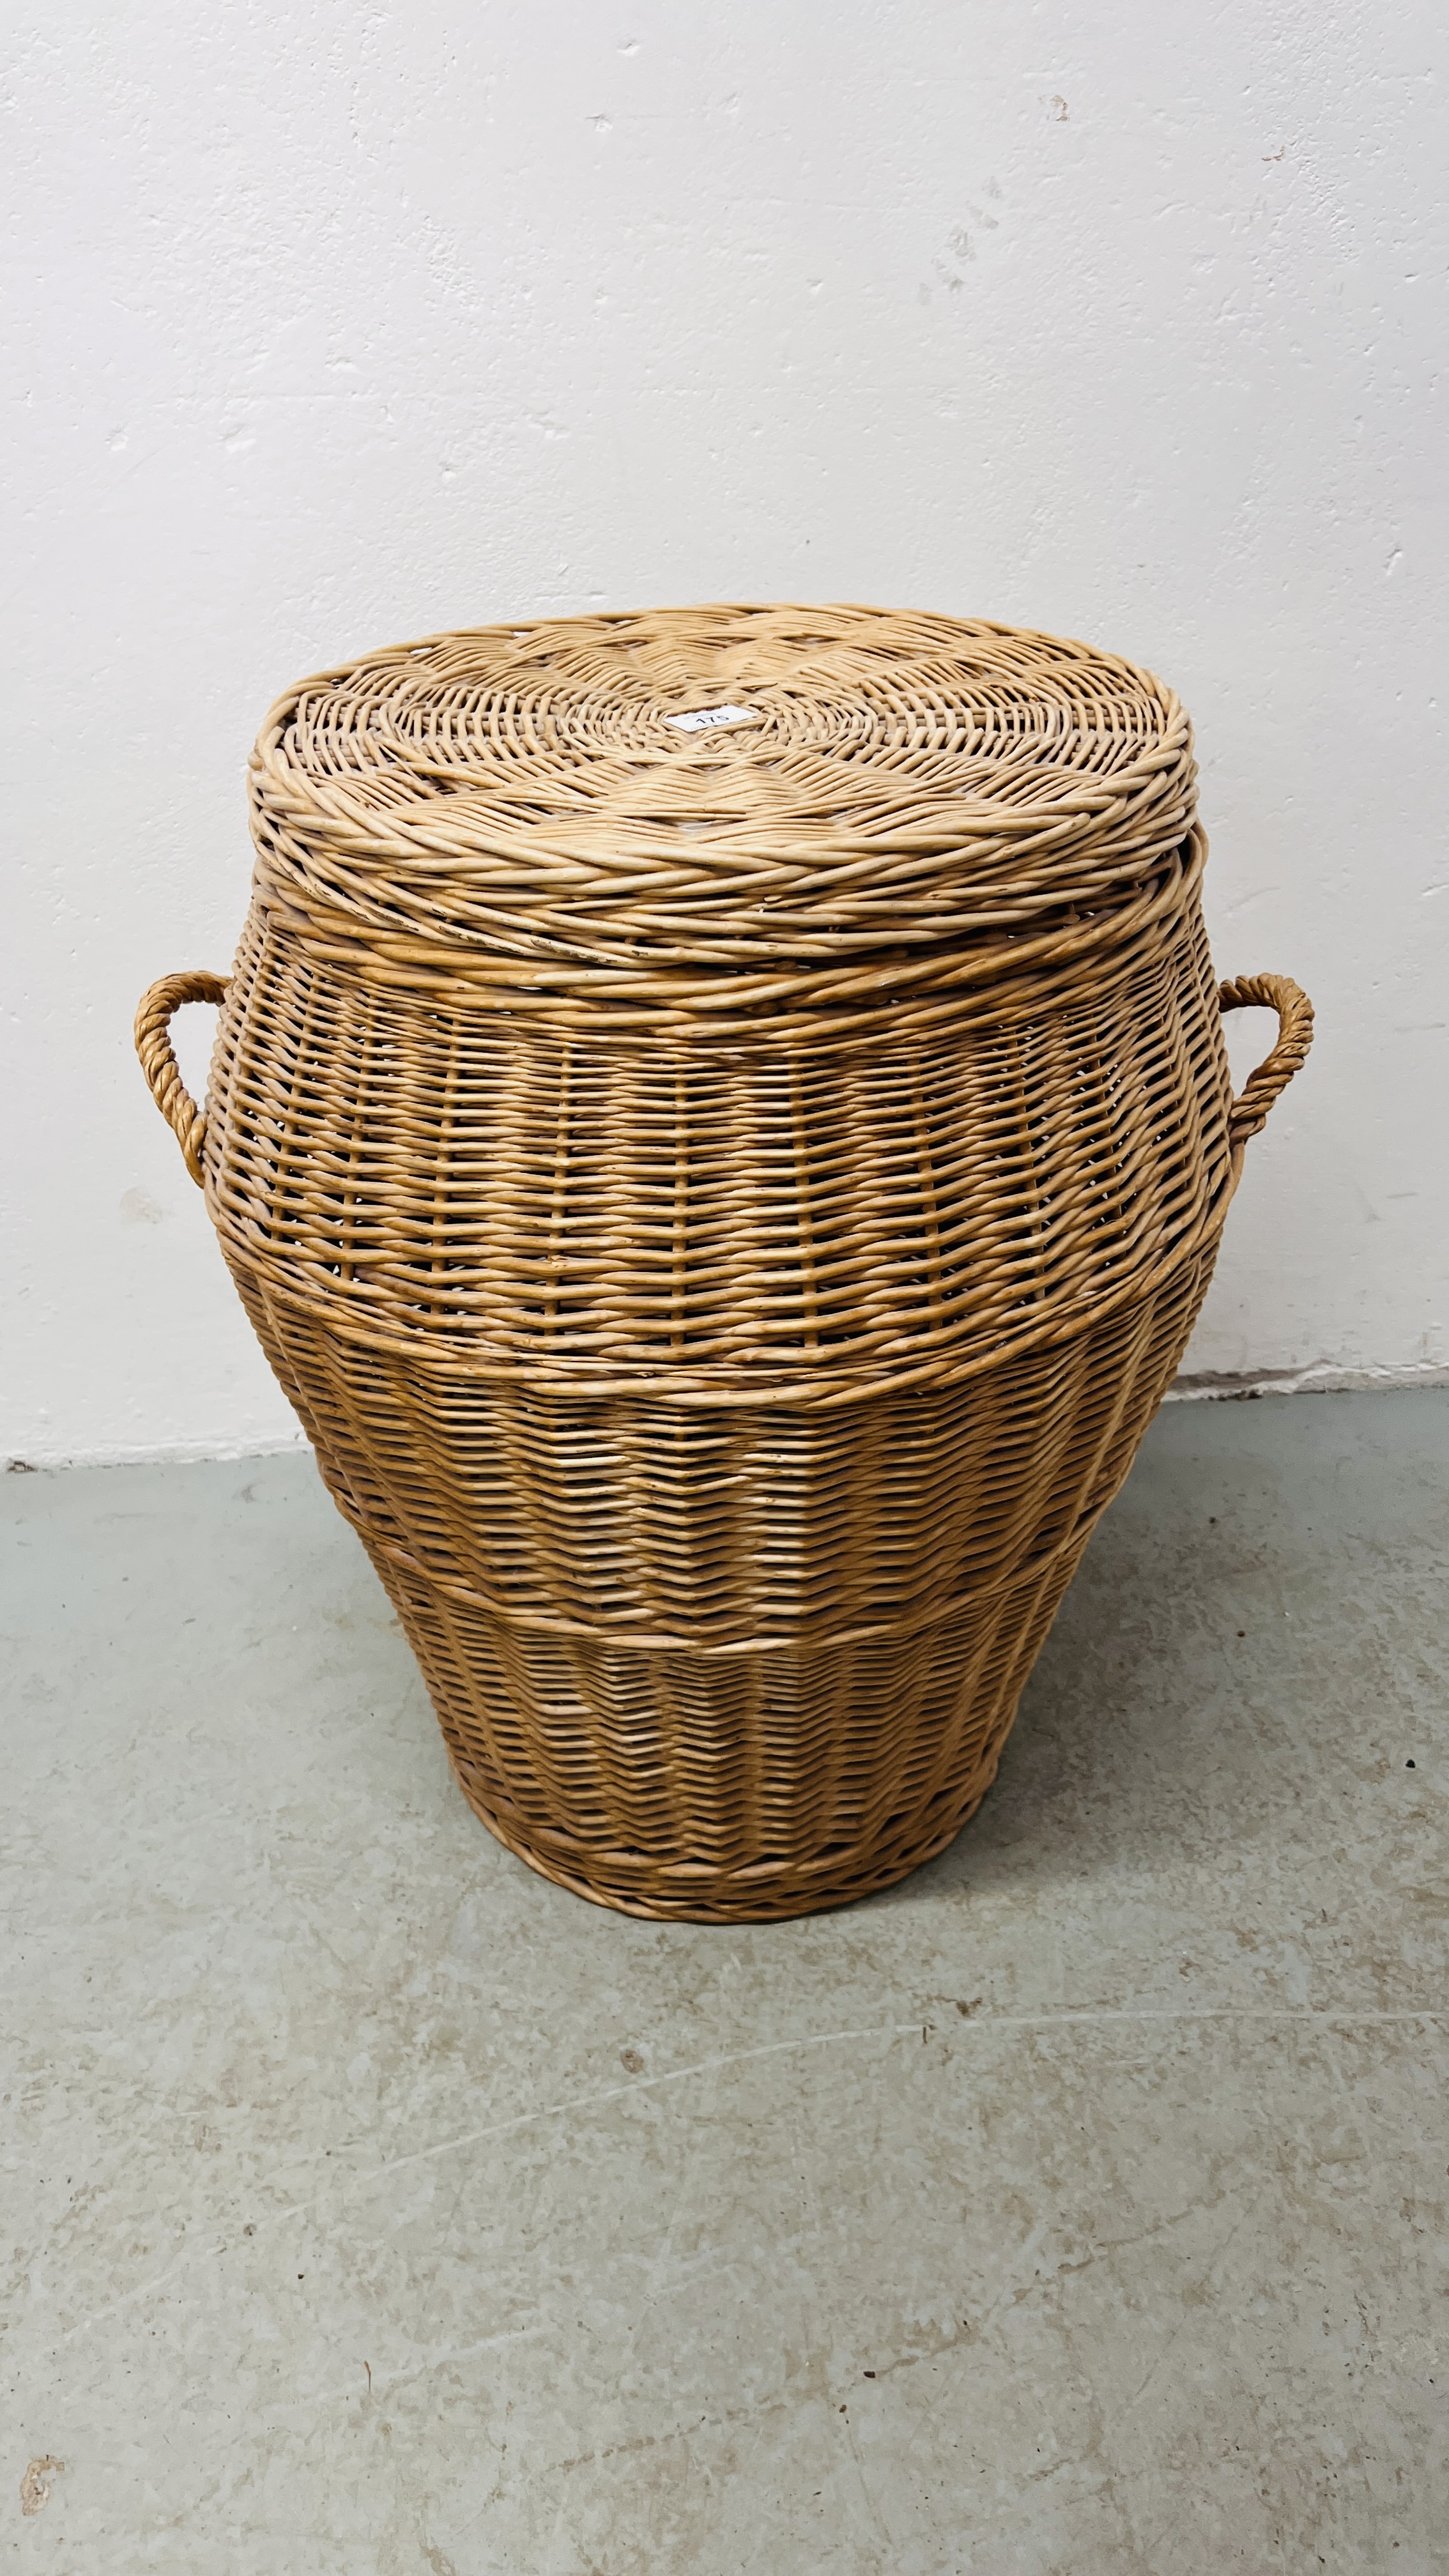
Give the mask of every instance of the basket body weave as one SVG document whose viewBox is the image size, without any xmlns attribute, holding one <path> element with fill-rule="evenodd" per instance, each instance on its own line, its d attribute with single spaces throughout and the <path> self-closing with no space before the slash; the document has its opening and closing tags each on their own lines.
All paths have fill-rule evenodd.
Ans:
<svg viewBox="0 0 1449 2576">
<path fill-rule="evenodd" d="M 436 639 L 309 682 L 274 709 L 254 760 L 255 899 L 220 1015 L 205 1122 L 188 1132 L 224 1253 L 258 1335 L 415 1647 L 462 1790 L 492 1831 L 535 1868 L 599 1902 L 650 1915 L 756 1921 L 839 1903 L 898 1878 L 949 1842 L 989 1787 L 1022 1687 L 1083 1549 L 1172 1377 L 1206 1289 L 1241 1152 L 1203 923 L 1189 730 L 1171 695 L 1125 663 L 1016 631 L 859 611 L 737 610 L 557 623 Z"/>
</svg>

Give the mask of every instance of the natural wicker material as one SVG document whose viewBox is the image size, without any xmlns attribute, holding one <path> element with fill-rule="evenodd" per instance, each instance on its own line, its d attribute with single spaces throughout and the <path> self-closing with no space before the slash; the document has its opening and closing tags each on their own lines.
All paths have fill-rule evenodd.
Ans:
<svg viewBox="0 0 1449 2576">
<path fill-rule="evenodd" d="M 252 763 L 255 899 L 232 978 L 169 977 L 142 1002 L 137 1042 L 263 1344 L 415 1645 L 465 1794 L 492 1830 L 535 1868 L 599 1901 L 649 1915 L 762 1920 L 838 1903 L 894 1880 L 949 1842 L 989 1786 L 1024 1681 L 1092 1528 L 1124 1476 L 1201 1305 L 1244 1144 L 1308 1048 L 1310 1006 L 1284 978 L 1215 987 L 1203 929 L 1190 729 L 1175 698 L 1130 664 L 1020 630 L 858 610 L 720 609 L 445 635 L 306 682 L 272 710 Z M 223 1003 L 205 1116 L 185 1095 L 166 1027 L 188 999 Z M 1279 1044 L 1233 1103 L 1218 1013 L 1251 1002 L 1280 1012 Z"/>
</svg>

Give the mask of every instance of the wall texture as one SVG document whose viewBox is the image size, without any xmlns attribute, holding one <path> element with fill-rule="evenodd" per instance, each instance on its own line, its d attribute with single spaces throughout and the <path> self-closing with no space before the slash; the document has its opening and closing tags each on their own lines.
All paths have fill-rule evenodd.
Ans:
<svg viewBox="0 0 1449 2576">
<path fill-rule="evenodd" d="M 1160 669 L 1196 715 L 1212 844 L 1209 911 L 1220 969 L 1294 972 L 1320 1006 L 1319 1048 L 1254 1152 L 1189 1371 L 1203 1379 L 1320 1383 L 1444 1373 L 1449 1230 L 1445 1185 L 1444 427 L 1433 416 L 1445 321 L 1443 14 L 1423 0 L 1235 0 L 1186 14 L 1147 1 L 843 0 L 829 12 L 767 0 L 542 0 L 532 8 L 403 0 L 120 0 L 111 10 L 17 0 L 3 85 L 10 212 L 7 909 L 2 1451 L 35 1460 L 242 1451 L 291 1437 L 291 1417 L 249 1341 L 195 1192 L 130 1058 L 129 1019 L 141 987 L 163 969 L 228 963 L 247 895 L 242 767 L 258 717 L 283 682 L 354 649 L 459 622 L 710 597 L 858 598 L 996 616 L 1088 636 Z M 194 1012 L 182 1048 L 199 1085 L 209 1032 Z M 1256 1014 L 1233 1038 L 1239 1062 L 1269 1033 Z"/>
</svg>

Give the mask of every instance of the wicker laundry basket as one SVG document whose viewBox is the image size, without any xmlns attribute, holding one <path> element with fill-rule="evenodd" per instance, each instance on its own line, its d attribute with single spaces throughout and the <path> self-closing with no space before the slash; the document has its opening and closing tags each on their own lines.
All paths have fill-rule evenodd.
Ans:
<svg viewBox="0 0 1449 2576">
<path fill-rule="evenodd" d="M 1005 627 L 856 608 L 729 607 L 474 630 L 387 651 L 302 683 L 271 711 L 252 762 L 255 897 L 232 977 L 170 976 L 143 1000 L 137 1042 L 261 1341 L 414 1644 L 465 1796 L 497 1837 L 542 1874 L 598 1902 L 647 1916 L 762 1921 L 841 1903 L 899 1878 L 950 1842 L 989 1787 L 1024 1683 L 1092 1528 L 1124 1477 L 1198 1314 L 1246 1141 L 1308 1049 L 1310 1005 L 1285 978 L 1215 984 L 1202 921 L 1191 733 L 1178 701 L 1143 670 L 1080 645 Z M 195 999 L 221 1004 L 206 1112 L 187 1097 L 168 1040 L 171 1013 Z M 1279 1013 L 1278 1044 L 1235 1102 L 1219 1012 L 1254 1002 Z"/>
</svg>

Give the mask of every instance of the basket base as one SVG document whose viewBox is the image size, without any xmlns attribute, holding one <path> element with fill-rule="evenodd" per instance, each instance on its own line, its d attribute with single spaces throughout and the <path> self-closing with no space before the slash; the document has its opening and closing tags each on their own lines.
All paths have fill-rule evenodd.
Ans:
<svg viewBox="0 0 1449 2576">
<path fill-rule="evenodd" d="M 235 1264 L 261 1335 L 315 1440 L 323 1475 L 368 1550 L 416 1656 L 465 1797 L 494 1836 L 537 1873 L 594 1903 L 645 1919 L 760 1924 L 838 1907 L 898 1882 L 950 1844 L 987 1792 L 1028 1677 L 1094 1525 L 1119 1487 L 1191 1330 L 1211 1269 L 1215 1238 L 1188 1254 L 1140 1303 L 1115 1306 L 1086 1333 L 937 1389 L 891 1390 L 831 1410 L 761 1406 L 721 1418 L 655 1397 L 565 1397 L 372 1351 L 296 1310 Z"/>
<path fill-rule="evenodd" d="M 640 1872 L 640 1856 L 581 1849 L 566 1836 L 527 1830 L 489 1804 L 449 1744 L 452 1772 L 472 1811 L 500 1844 L 542 1878 L 593 1904 L 642 1919 L 723 1925 L 778 1922 L 821 1911 L 837 1910 L 894 1885 L 945 1851 L 976 1813 L 995 1780 L 1007 1728 L 983 1763 L 964 1781 L 953 1784 L 949 1799 L 933 1800 L 930 1810 L 867 1850 L 858 1846 L 819 1856 L 812 1866 L 819 1883 L 811 1887 L 799 1863 L 760 1864 L 741 1872 L 679 1868 L 677 1894 L 667 1888 L 668 1872 L 648 1863 L 651 1893 L 629 1887 L 628 1876 Z"/>
</svg>

